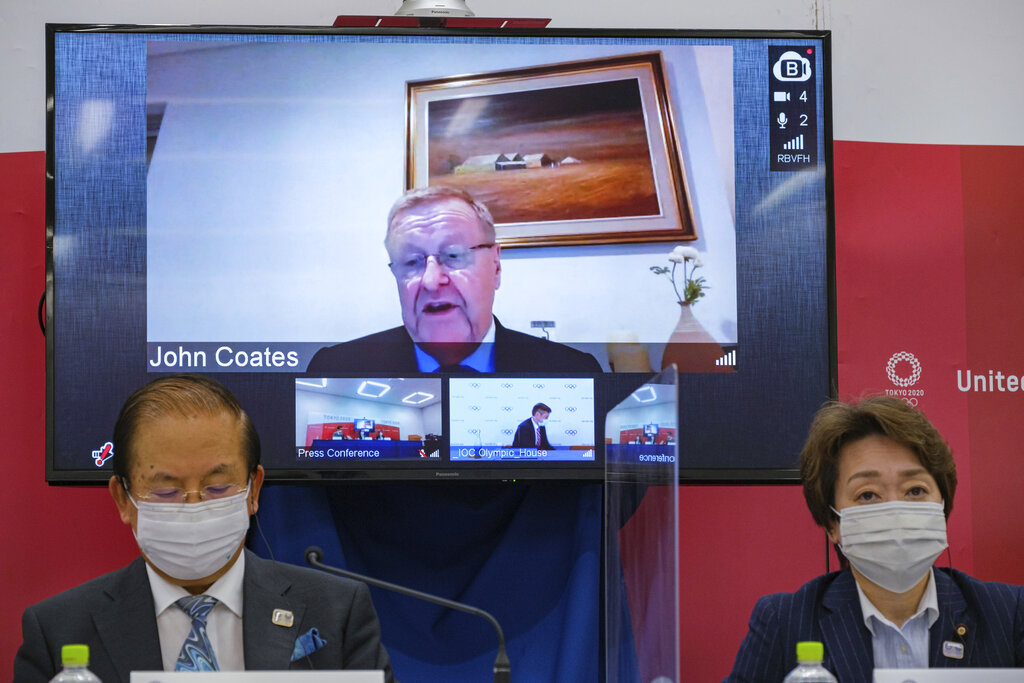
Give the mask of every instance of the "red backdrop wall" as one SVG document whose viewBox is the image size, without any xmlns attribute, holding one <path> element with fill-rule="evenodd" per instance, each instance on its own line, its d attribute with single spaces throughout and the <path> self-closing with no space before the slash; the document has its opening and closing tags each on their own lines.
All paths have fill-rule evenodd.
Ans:
<svg viewBox="0 0 1024 683">
<path fill-rule="evenodd" d="M 0 433 L 5 444 L 6 475 L 0 502 L 0 518 L 3 522 L 0 556 L 0 614 L 0 678 L 8 679 L 20 638 L 20 614 L 26 606 L 126 563 L 137 551 L 131 533 L 122 526 L 105 488 L 48 487 L 44 481 L 45 425 L 45 342 L 37 321 L 37 306 L 44 289 L 44 153 L 0 154 L 0 224 L 3 236 L 0 248 L 0 410 Z"/>
<path fill-rule="evenodd" d="M 1024 436 L 1024 421 L 1016 419 L 1022 391 L 960 391 L 957 372 L 1024 374 L 1024 356 L 1015 340 L 1022 325 L 1015 314 L 1024 290 L 1019 179 L 1024 176 L 1024 148 L 936 146 L 840 142 L 836 143 L 837 279 L 840 390 L 845 397 L 869 391 L 908 391 L 948 438 L 956 454 L 961 481 L 950 529 L 954 565 L 984 578 L 1024 583 L 1018 540 L 1024 537 L 1024 509 L 1016 503 L 1024 478 L 1015 456 Z M 48 487 L 44 482 L 45 367 L 43 338 L 36 321 L 36 307 L 44 286 L 44 154 L 0 154 L 0 378 L 0 416 L 9 472 L 0 504 L 4 526 L 0 556 L 0 614 L 0 677 L 10 670 L 20 638 L 19 616 L 26 605 L 126 563 L 136 552 L 131 534 L 121 525 L 105 489 Z M 825 569 L 825 537 L 811 524 L 798 486 L 685 486 L 680 489 L 681 612 L 683 669 L 686 681 L 715 681 L 727 674 L 755 599 L 766 592 L 792 590 Z M 909 388 L 895 384 L 887 370 L 895 353 L 912 354 L 921 367 L 920 378 Z M 899 360 L 890 368 L 897 380 L 911 376 L 912 362 Z"/>
</svg>

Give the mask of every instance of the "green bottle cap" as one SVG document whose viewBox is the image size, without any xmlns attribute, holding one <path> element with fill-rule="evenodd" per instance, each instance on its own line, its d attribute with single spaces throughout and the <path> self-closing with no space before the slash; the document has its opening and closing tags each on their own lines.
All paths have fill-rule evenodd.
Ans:
<svg viewBox="0 0 1024 683">
<path fill-rule="evenodd" d="M 796 648 L 797 659 L 799 662 L 812 661 L 821 661 L 823 658 L 823 643 L 816 641 L 804 641 L 797 643 Z"/>
<path fill-rule="evenodd" d="M 89 662 L 89 649 L 88 645 L 80 644 L 68 644 L 61 647 L 61 658 L 63 666 L 87 666 Z"/>
</svg>

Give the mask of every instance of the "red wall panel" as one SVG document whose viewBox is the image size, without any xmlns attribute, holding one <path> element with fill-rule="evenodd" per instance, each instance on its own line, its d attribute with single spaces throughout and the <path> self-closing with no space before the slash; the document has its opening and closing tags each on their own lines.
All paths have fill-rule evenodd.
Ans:
<svg viewBox="0 0 1024 683">
<path fill-rule="evenodd" d="M 680 520 L 680 622 L 682 679 L 696 682 L 719 681 L 730 671 L 756 599 L 765 594 L 792 590 L 825 571 L 825 536 L 811 521 L 799 485 L 779 486 L 681 486 L 679 494 Z"/>
<path fill-rule="evenodd" d="M 957 381 L 957 393 L 966 398 L 970 424 L 970 443 L 973 504 L 974 565 L 979 577 L 1024 584 L 1024 552 L 1020 551 L 1024 535 L 1024 507 L 1019 503 L 1024 486 L 1024 468 L 1019 463 L 1024 436 L 1024 422 L 1020 418 L 1024 404 L 1024 388 L 1019 381 L 1024 372 L 1024 318 L 1021 314 L 1024 290 L 1024 147 L 962 147 L 961 152 L 966 271 L 965 276 L 967 335 L 966 360 Z M 975 388 L 974 378 L 979 374 L 985 382 Z"/>
<path fill-rule="evenodd" d="M 20 616 L 25 606 L 124 564 L 138 553 L 131 533 L 121 523 L 106 488 L 74 488 L 48 487 L 44 482 L 45 422 L 45 343 L 37 321 L 37 306 L 44 287 L 44 153 L 0 154 L 0 224 L 3 236 L 0 251 L 0 352 L 0 429 L 6 445 L 6 477 L 0 501 L 0 517 L 4 522 L 0 560 L 0 615 L 0 678 L 9 678 L 15 653 L 20 641 Z"/>
<path fill-rule="evenodd" d="M 924 411 L 950 443 L 957 463 L 959 483 L 954 510 L 949 522 L 949 536 L 954 566 L 973 573 L 971 462 L 968 435 L 968 400 L 954 388 L 957 368 L 962 366 L 966 351 L 963 214 L 961 191 L 960 147 L 954 146 L 837 142 L 835 146 L 836 258 L 839 389 L 842 397 L 855 397 L 866 393 L 896 392 Z M 912 354 L 921 375 L 913 384 L 913 362 L 902 360 L 893 363 L 891 377 L 886 371 L 896 354 Z"/>
</svg>

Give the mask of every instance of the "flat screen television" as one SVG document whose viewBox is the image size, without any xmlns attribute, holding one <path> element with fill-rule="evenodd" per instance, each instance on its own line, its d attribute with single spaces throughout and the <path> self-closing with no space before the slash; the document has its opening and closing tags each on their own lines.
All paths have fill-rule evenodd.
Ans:
<svg viewBox="0 0 1024 683">
<path fill-rule="evenodd" d="M 547 478 L 602 478 L 606 445 L 621 437 L 605 432 L 604 415 L 665 365 L 679 367 L 679 409 L 658 423 L 678 440 L 682 481 L 779 481 L 796 479 L 796 457 L 812 413 L 836 391 L 829 32 L 628 30 L 47 25 L 47 481 L 104 482 L 116 455 L 107 447 L 118 409 L 130 392 L 163 372 L 201 372 L 218 378 L 239 396 L 261 433 L 264 465 L 271 480 Z M 389 207 L 405 189 L 436 184 L 465 188 L 492 210 L 501 251 L 501 279 L 492 310 L 502 326 L 592 354 L 602 372 L 497 372 L 473 378 L 411 371 L 402 364 L 356 372 L 306 367 L 319 349 L 403 324 L 383 239 Z M 555 390 L 575 403 L 552 404 L 548 426 L 562 447 L 543 457 L 509 455 L 509 431 L 529 416 L 531 397 Z M 341 457 L 365 418 L 394 457 Z"/>
</svg>

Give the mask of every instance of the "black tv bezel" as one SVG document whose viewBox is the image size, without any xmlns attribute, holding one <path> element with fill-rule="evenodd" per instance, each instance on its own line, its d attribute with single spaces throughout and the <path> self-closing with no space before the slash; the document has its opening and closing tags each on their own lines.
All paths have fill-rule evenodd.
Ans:
<svg viewBox="0 0 1024 683">
<path fill-rule="evenodd" d="M 482 37 L 498 36 L 583 38 L 816 40 L 821 42 L 824 159 L 821 164 L 824 170 L 826 225 L 825 246 L 828 359 L 828 390 L 820 402 L 838 397 L 835 247 L 835 208 L 831 76 L 831 31 L 811 29 L 761 29 L 571 28 L 520 28 L 390 27 L 384 28 L 362 27 L 283 26 L 227 24 L 170 24 L 46 23 L 46 131 L 45 230 L 46 432 L 45 478 L 49 484 L 103 485 L 110 478 L 108 470 L 54 468 L 53 458 L 55 376 L 54 365 L 54 279 L 55 181 L 54 98 L 55 80 L 54 43 L 57 33 L 296 35 L 366 35 Z M 603 452 L 594 467 L 526 469 L 517 471 L 499 467 L 469 471 L 452 467 L 395 471 L 391 470 L 327 470 L 315 472 L 277 468 L 267 471 L 268 481 L 304 483 L 377 480 L 410 481 L 562 479 L 599 481 L 603 479 Z M 798 468 L 689 468 L 679 467 L 679 484 L 797 484 L 800 480 Z"/>
</svg>

